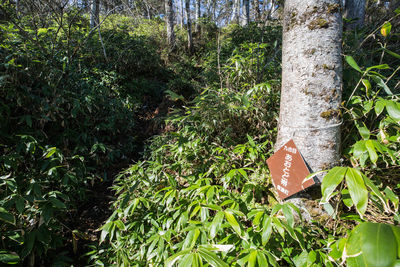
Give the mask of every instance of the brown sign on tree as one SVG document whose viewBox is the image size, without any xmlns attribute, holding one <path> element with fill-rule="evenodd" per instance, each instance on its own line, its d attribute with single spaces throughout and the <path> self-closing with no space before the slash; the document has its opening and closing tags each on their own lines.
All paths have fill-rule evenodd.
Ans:
<svg viewBox="0 0 400 267">
<path fill-rule="evenodd" d="M 306 181 L 303 180 L 310 174 L 309 170 L 293 140 L 292 139 L 285 144 L 273 155 L 267 160 L 267 164 L 268 164 L 274 185 L 277 191 L 279 196 L 282 200 L 294 194 L 307 188 L 314 184 L 313 178 Z"/>
</svg>

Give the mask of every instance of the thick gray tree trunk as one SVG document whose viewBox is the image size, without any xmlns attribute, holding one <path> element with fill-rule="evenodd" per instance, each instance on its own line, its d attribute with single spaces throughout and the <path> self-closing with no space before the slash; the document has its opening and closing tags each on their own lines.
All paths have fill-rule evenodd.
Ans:
<svg viewBox="0 0 400 267">
<path fill-rule="evenodd" d="M 175 46 L 175 42 L 174 25 L 174 19 L 173 4 L 173 0 L 165 0 L 165 15 L 167 30 L 167 37 L 168 43 L 171 49 Z"/>
<path fill-rule="evenodd" d="M 196 0 L 195 10 L 196 28 L 196 32 L 199 32 L 200 30 L 200 25 L 199 21 L 200 23 L 201 13 L 201 5 L 200 0 Z"/>
<path fill-rule="evenodd" d="M 99 23 L 99 18 L 100 4 L 100 0 L 93 0 L 91 8 L 90 26 L 92 28 L 96 27 Z"/>
<path fill-rule="evenodd" d="M 249 24 L 250 20 L 250 4 L 249 0 L 243 0 L 243 26 L 247 26 Z"/>
<path fill-rule="evenodd" d="M 344 17 L 349 20 L 354 20 L 353 22 L 348 24 L 346 27 L 350 29 L 353 29 L 362 27 L 364 23 L 365 16 L 365 12 L 366 0 L 346 0 L 345 3 L 345 8 Z"/>
<path fill-rule="evenodd" d="M 194 52 L 193 51 L 193 42 L 192 33 L 191 24 L 190 7 L 190 0 L 185 0 L 186 19 L 187 24 L 187 28 L 188 44 L 188 48 L 190 53 Z"/>
<path fill-rule="evenodd" d="M 282 84 L 278 136 L 275 146 L 276 150 L 292 138 L 313 172 L 329 169 L 338 163 L 339 157 L 340 135 L 340 107 L 342 91 L 342 66 L 341 49 L 342 31 L 341 0 L 286 0 L 284 10 L 282 64 Z"/>
<path fill-rule="evenodd" d="M 240 10 L 240 0 L 234 0 L 233 5 L 233 9 L 232 14 L 231 23 L 234 23 L 239 24 Z"/>
</svg>

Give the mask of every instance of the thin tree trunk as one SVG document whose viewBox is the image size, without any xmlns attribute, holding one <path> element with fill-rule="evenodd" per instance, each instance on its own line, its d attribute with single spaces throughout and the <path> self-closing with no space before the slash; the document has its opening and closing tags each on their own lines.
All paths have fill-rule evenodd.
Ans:
<svg viewBox="0 0 400 267">
<path fill-rule="evenodd" d="M 340 107 L 342 91 L 342 60 L 341 55 L 342 21 L 340 0 L 286 0 L 284 10 L 282 61 L 282 86 L 278 133 L 277 141 L 275 145 L 276 150 L 292 138 L 313 172 L 329 169 L 338 163 L 340 142 Z"/>
<path fill-rule="evenodd" d="M 175 45 L 174 23 L 173 1 L 174 0 L 165 0 L 165 9 L 167 29 L 167 38 L 170 49 L 173 49 Z"/>
<path fill-rule="evenodd" d="M 261 17 L 259 4 L 259 0 L 254 0 L 253 3 L 254 13 L 254 17 L 255 21 L 259 22 L 257 21 L 259 21 Z"/>
<path fill-rule="evenodd" d="M 194 52 L 193 51 L 193 43 L 192 32 L 191 25 L 190 8 L 190 0 L 185 0 L 186 19 L 187 25 L 188 44 L 188 48 L 190 53 Z"/>
<path fill-rule="evenodd" d="M 249 24 L 250 20 L 250 4 L 249 0 L 243 0 L 243 25 L 246 26 Z"/>
<path fill-rule="evenodd" d="M 345 26 L 350 29 L 361 28 L 364 24 L 365 14 L 365 10 L 366 0 L 346 0 L 345 3 L 345 8 L 344 17 L 349 20 L 354 20 L 353 22 L 349 23 L 349 24 Z"/>
<path fill-rule="evenodd" d="M 183 5 L 184 0 L 179 0 L 180 2 L 180 8 L 181 14 L 179 15 L 181 15 L 180 19 L 180 23 L 181 29 L 183 29 L 184 23 L 184 3 Z"/>
<path fill-rule="evenodd" d="M 99 23 L 99 18 L 100 4 L 100 0 L 93 0 L 91 11 L 90 27 L 92 28 L 96 27 Z"/>
<path fill-rule="evenodd" d="M 196 21 L 196 32 L 199 32 L 200 30 L 200 25 L 199 21 L 200 23 L 201 11 L 201 5 L 200 0 L 196 0 L 195 12 L 196 18 L 195 17 Z"/>
<path fill-rule="evenodd" d="M 233 5 L 233 9 L 232 14 L 231 23 L 234 23 L 239 24 L 240 5 L 240 0 L 234 0 Z"/>
</svg>

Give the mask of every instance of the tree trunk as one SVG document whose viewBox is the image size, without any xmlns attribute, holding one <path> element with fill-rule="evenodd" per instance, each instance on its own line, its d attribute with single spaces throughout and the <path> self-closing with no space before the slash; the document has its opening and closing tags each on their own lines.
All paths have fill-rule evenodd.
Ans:
<svg viewBox="0 0 400 267">
<path fill-rule="evenodd" d="M 188 48 L 190 53 L 194 52 L 193 51 L 193 42 L 191 26 L 190 8 L 190 0 L 186 0 L 185 2 L 186 18 L 187 26 L 188 44 Z"/>
<path fill-rule="evenodd" d="M 174 23 L 173 3 L 173 0 L 165 0 L 165 16 L 167 28 L 167 37 L 168 43 L 171 49 L 173 49 L 175 45 Z"/>
<path fill-rule="evenodd" d="M 196 0 L 195 12 L 196 18 L 195 17 L 196 21 L 196 32 L 199 32 L 200 30 L 200 23 L 199 23 L 201 15 L 201 5 L 200 0 Z"/>
<path fill-rule="evenodd" d="M 234 0 L 233 6 L 233 10 L 232 14 L 231 23 L 234 23 L 239 24 L 240 5 L 240 0 Z"/>
<path fill-rule="evenodd" d="M 344 17 L 349 20 L 354 20 L 354 21 L 347 24 L 345 28 L 353 29 L 362 27 L 364 23 L 365 15 L 365 10 L 366 0 L 346 0 L 345 3 L 345 8 Z"/>
<path fill-rule="evenodd" d="M 100 4 L 100 0 L 93 0 L 93 1 L 92 5 L 91 10 L 90 27 L 93 28 L 97 26 L 98 26 L 99 22 L 99 18 Z"/>
<path fill-rule="evenodd" d="M 249 0 L 243 0 L 243 25 L 246 26 L 249 24 L 250 20 L 250 4 Z"/>
<path fill-rule="evenodd" d="M 257 21 L 259 21 L 261 17 L 259 4 L 259 0 L 254 0 L 253 3 L 254 13 L 254 17 L 255 21 L 259 22 Z"/>
<path fill-rule="evenodd" d="M 342 60 L 341 55 L 342 21 L 340 0 L 286 0 L 284 9 L 282 63 L 282 85 L 278 134 L 277 141 L 275 145 L 276 150 L 292 138 L 295 142 L 312 172 L 329 169 L 338 163 L 340 142 L 340 108 L 342 89 Z M 317 177 L 320 181 L 323 177 Z"/>
<path fill-rule="evenodd" d="M 180 23 L 181 29 L 183 28 L 184 24 L 184 10 L 183 1 L 185 0 L 179 0 L 180 2 L 180 8 L 181 12 Z"/>
</svg>

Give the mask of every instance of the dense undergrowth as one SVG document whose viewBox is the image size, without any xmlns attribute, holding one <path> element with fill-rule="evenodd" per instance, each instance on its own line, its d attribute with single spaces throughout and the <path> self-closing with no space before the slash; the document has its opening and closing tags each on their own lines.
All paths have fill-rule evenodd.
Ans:
<svg viewBox="0 0 400 267">
<path fill-rule="evenodd" d="M 266 160 L 273 152 L 279 108 L 280 85 L 281 27 L 273 24 L 263 27 L 252 24 L 245 28 L 235 25 L 219 29 L 211 22 L 203 20 L 200 32 L 195 34 L 195 54 L 190 54 L 184 49 L 169 51 L 166 43 L 164 24 L 160 19 L 136 20 L 118 15 L 107 17 L 99 30 L 89 30 L 89 19 L 73 8 L 49 20 L 37 21 L 35 16 L 18 18 L 8 6 L 2 4 L 2 11 L 12 18 L 0 23 L 0 182 L 0 262 L 25 266 L 68 266 L 72 264 L 135 266 L 269 266 L 337 266 L 345 262 L 350 266 L 366 266 L 372 259 L 358 256 L 374 233 L 385 242 L 376 253 L 385 257 L 380 266 L 392 266 L 398 257 L 399 217 L 399 159 L 400 119 L 399 90 L 398 19 L 375 28 L 366 26 L 362 31 L 347 31 L 344 41 L 345 54 L 344 83 L 342 165 L 329 171 L 323 182 L 321 201 L 308 201 L 313 222 L 302 222 L 299 208 L 289 203 L 279 203 L 272 186 Z M 84 205 L 99 200 L 98 190 L 112 184 L 114 196 L 109 214 L 94 214 L 103 225 L 99 231 L 99 237 L 83 228 L 78 218 Z M 186 32 L 177 29 L 177 47 L 186 47 Z M 323 216 L 315 216 L 320 205 L 327 211 Z M 142 148 L 142 141 L 155 133 L 153 137 Z"/>
</svg>

